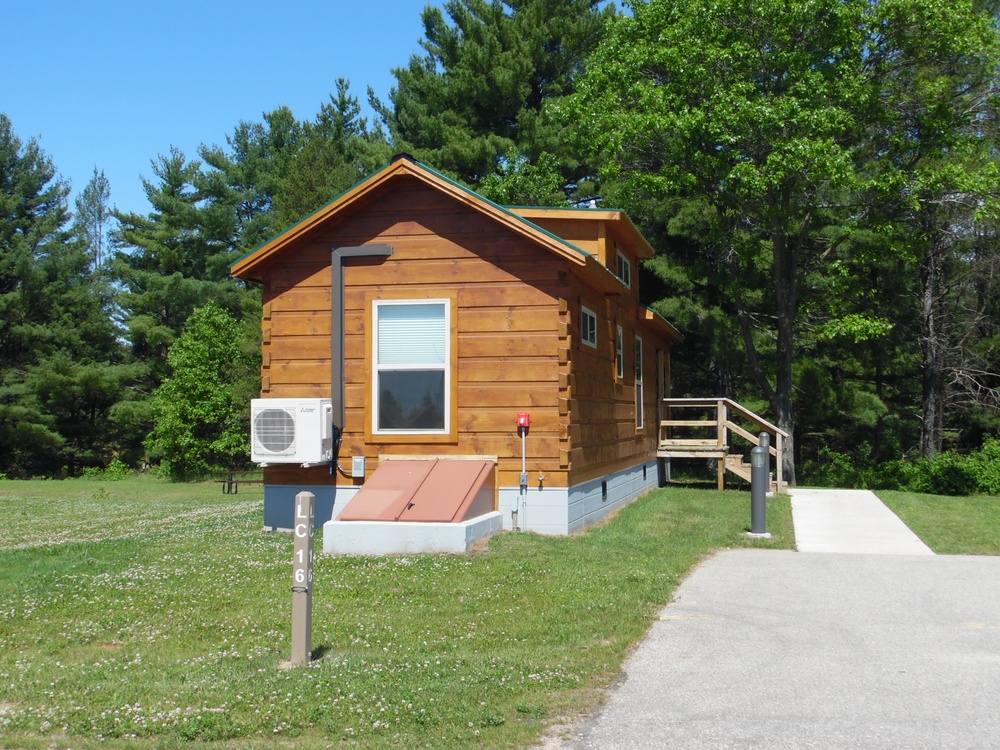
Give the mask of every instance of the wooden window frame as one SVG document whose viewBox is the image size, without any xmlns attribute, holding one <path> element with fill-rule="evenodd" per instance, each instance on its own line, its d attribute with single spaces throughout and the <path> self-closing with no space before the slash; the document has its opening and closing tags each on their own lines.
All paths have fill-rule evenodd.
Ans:
<svg viewBox="0 0 1000 750">
<path fill-rule="evenodd" d="M 642 338 L 636 334 L 635 339 L 635 398 L 636 420 L 636 432 L 643 431 L 645 427 L 644 410 L 643 345 Z"/>
<path fill-rule="evenodd" d="M 627 288 L 631 289 L 631 261 L 626 255 L 616 248 L 616 275 L 619 279 Z"/>
<path fill-rule="evenodd" d="M 618 324 L 616 328 L 615 363 L 615 376 L 616 382 L 623 382 L 625 377 L 624 354 L 624 331 L 622 325 Z"/>
<path fill-rule="evenodd" d="M 581 339 L 582 343 L 597 350 L 598 346 L 597 332 L 598 328 L 598 321 L 597 314 L 589 308 L 581 304 Z M 593 321 L 589 327 L 591 336 L 587 336 L 588 328 L 585 322 L 589 317 Z"/>
<path fill-rule="evenodd" d="M 458 308 L 457 292 L 437 291 L 424 295 L 410 293 L 370 293 L 365 296 L 365 318 L 368 322 L 365 370 L 368 378 L 365 390 L 365 437 L 368 442 L 384 444 L 453 444 L 458 442 Z M 447 353 L 445 359 L 445 428 L 440 431 L 386 431 L 378 429 L 376 420 L 377 356 L 377 309 L 381 303 L 396 304 L 422 304 L 443 303 L 445 307 Z"/>
</svg>

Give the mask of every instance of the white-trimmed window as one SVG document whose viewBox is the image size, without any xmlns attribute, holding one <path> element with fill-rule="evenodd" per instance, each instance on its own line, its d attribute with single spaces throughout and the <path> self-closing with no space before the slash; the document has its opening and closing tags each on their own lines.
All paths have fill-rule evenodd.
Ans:
<svg viewBox="0 0 1000 750">
<path fill-rule="evenodd" d="M 451 315 L 449 299 L 374 301 L 373 308 L 375 336 L 372 391 L 374 432 L 411 433 L 446 433 L 450 424 L 450 341 Z"/>
<path fill-rule="evenodd" d="M 626 287 L 631 288 L 631 264 L 628 258 L 621 251 L 617 251 L 617 256 L 616 275 Z"/>
<path fill-rule="evenodd" d="M 644 411 L 643 406 L 644 402 L 643 373 L 643 343 L 641 338 L 637 336 L 635 339 L 635 401 L 636 429 L 640 430 L 644 428 Z"/>
<path fill-rule="evenodd" d="M 583 343 L 593 348 L 597 348 L 597 318 L 596 314 L 585 306 L 581 306 L 581 339 Z"/>
<path fill-rule="evenodd" d="M 616 330 L 615 373 L 617 381 L 622 381 L 624 378 L 624 337 L 622 325 L 617 325 Z"/>
</svg>

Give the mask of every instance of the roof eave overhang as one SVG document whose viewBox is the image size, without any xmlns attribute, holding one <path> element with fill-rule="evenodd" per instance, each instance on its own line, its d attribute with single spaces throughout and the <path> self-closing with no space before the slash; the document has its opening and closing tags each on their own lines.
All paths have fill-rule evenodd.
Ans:
<svg viewBox="0 0 1000 750">
<path fill-rule="evenodd" d="M 616 239 L 633 248 L 640 259 L 647 259 L 653 257 L 654 251 L 652 247 L 639 231 L 625 211 L 617 209 L 548 207 L 519 207 L 511 207 L 512 211 L 527 219 L 547 218 L 580 221 L 603 221 Z"/>
<path fill-rule="evenodd" d="M 661 334 L 666 336 L 673 343 L 680 343 L 684 341 L 684 337 L 673 325 L 657 312 L 643 305 L 639 305 L 637 310 L 638 318 Z"/>
</svg>

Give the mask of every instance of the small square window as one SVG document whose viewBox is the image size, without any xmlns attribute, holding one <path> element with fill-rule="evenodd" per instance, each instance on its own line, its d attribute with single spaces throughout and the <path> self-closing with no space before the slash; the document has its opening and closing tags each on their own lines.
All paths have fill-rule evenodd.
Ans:
<svg viewBox="0 0 1000 750">
<path fill-rule="evenodd" d="M 597 317 L 594 312 L 585 307 L 581 306 L 581 338 L 584 344 L 597 349 Z"/>
</svg>

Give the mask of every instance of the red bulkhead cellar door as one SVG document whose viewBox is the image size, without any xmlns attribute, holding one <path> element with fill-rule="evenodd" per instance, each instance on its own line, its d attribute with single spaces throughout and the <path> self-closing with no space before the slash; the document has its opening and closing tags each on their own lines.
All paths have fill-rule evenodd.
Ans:
<svg viewBox="0 0 1000 750">
<path fill-rule="evenodd" d="M 492 461 L 472 460 L 389 460 L 382 463 L 339 515 L 339 521 L 457 522 L 468 520 L 495 510 L 494 468 Z"/>
</svg>

